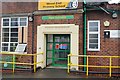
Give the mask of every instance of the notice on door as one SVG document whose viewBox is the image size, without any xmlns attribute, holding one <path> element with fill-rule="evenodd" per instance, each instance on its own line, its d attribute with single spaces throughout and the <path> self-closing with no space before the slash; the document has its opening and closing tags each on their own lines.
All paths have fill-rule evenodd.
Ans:
<svg viewBox="0 0 120 80">
<path fill-rule="evenodd" d="M 60 49 L 67 49 L 67 44 L 61 44 L 60 47 Z"/>
<path fill-rule="evenodd" d="M 55 47 L 57 49 L 59 49 L 59 44 L 56 44 Z"/>
</svg>

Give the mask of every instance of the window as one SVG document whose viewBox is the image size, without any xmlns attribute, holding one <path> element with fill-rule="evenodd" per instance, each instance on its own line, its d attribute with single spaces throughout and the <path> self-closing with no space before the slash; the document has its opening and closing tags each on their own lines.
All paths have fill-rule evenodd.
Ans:
<svg viewBox="0 0 120 80">
<path fill-rule="evenodd" d="M 3 26 L 9 26 L 9 19 L 7 18 L 5 19 L 3 19 Z"/>
<path fill-rule="evenodd" d="M 18 26 L 18 18 L 11 18 L 11 26 Z"/>
<path fill-rule="evenodd" d="M 26 26 L 27 24 L 27 18 L 20 18 L 20 26 Z"/>
<path fill-rule="evenodd" d="M 16 48 L 16 47 L 18 44 L 18 36 L 19 32 L 18 34 L 18 28 L 21 27 L 27 27 L 28 25 L 28 18 L 26 17 L 12 17 L 10 18 L 2 18 L 2 22 L 1 37 L 1 51 L 7 51 L 14 52 Z"/>
<path fill-rule="evenodd" d="M 15 52 L 21 52 L 21 53 L 25 52 L 25 47 L 26 49 L 27 44 L 18 44 L 15 50 Z"/>
<path fill-rule="evenodd" d="M 88 22 L 88 50 L 91 51 L 100 51 L 100 21 L 98 20 L 91 20 L 89 21 Z"/>
</svg>

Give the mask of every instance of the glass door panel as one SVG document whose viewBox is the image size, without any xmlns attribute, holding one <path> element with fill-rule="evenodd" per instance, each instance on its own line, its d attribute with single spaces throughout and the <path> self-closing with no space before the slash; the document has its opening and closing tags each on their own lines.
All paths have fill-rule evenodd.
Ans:
<svg viewBox="0 0 120 80">
<path fill-rule="evenodd" d="M 53 37 L 55 38 L 55 42 L 60 42 L 60 37 L 59 36 L 55 36 L 57 37 Z"/>
<path fill-rule="evenodd" d="M 54 60 L 54 66 L 67 66 L 67 56 L 70 52 L 70 37 L 69 39 L 70 35 L 54 35 L 54 42 L 55 40 L 54 44 L 54 48 L 53 46 L 54 50 L 54 56 L 53 54 Z"/>
<path fill-rule="evenodd" d="M 47 35 L 47 42 L 53 42 L 53 36 L 54 35 L 51 34 Z"/>
<path fill-rule="evenodd" d="M 47 50 L 53 50 L 53 43 L 47 43 Z"/>
<path fill-rule="evenodd" d="M 47 49 L 47 65 L 52 64 L 52 66 L 59 66 L 60 67 L 65 66 L 63 67 L 67 66 L 67 56 L 70 52 L 70 35 L 62 34 L 56 34 L 54 35 L 47 35 L 47 43 L 46 47 L 47 45 L 46 51 Z"/>
<path fill-rule="evenodd" d="M 48 59 L 52 59 L 52 51 L 47 51 L 47 57 Z"/>
<path fill-rule="evenodd" d="M 47 65 L 53 64 L 52 63 L 53 56 L 52 51 L 47 51 Z"/>
</svg>

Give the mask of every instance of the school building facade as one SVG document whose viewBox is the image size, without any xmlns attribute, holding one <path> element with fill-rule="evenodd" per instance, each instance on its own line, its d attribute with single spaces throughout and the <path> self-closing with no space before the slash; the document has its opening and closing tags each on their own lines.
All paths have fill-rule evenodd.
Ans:
<svg viewBox="0 0 120 80">
<path fill-rule="evenodd" d="M 38 62 L 42 60 L 44 62 L 36 66 L 39 67 L 44 68 L 53 66 L 53 68 L 58 67 L 63 68 L 67 67 L 67 57 L 69 54 L 78 55 L 85 55 L 106 56 L 120 56 L 120 51 L 119 47 L 120 35 L 120 4 L 116 4 L 100 3 L 89 3 L 85 4 L 81 2 L 75 4 L 69 3 L 69 6 L 66 6 L 66 3 L 55 3 L 49 2 L 45 5 L 47 3 L 29 2 L 4 2 L 3 1 L 2 6 L 1 29 L 1 50 L 2 52 L 6 51 L 11 52 L 17 52 L 16 47 L 19 48 L 21 45 L 21 49 L 17 51 L 24 54 L 28 53 L 26 54 L 44 53 L 41 55 L 37 56 L 37 60 Z M 89 65 L 98 65 L 96 66 L 103 65 L 109 65 L 109 59 L 107 58 L 89 58 Z M 80 64 L 86 64 L 86 58 L 71 57 L 70 59 L 71 63 L 79 65 Z M 23 62 L 31 62 L 33 61 L 33 57 L 20 57 L 22 58 L 17 58 L 18 61 Z M 89 68 L 90 71 L 107 72 L 109 72 L 107 68 Z M 119 66 L 119 59 L 118 58 L 112 60 L 112 65 Z M 76 66 L 71 66 L 71 70 L 83 70 L 83 68 Z M 113 73 L 115 73 L 119 74 L 120 70 L 120 69 L 112 69 Z M 49 7 L 55 5 L 57 5 L 56 4 L 60 6 L 53 7 Z M 60 5 L 64 4 L 64 6 Z"/>
</svg>

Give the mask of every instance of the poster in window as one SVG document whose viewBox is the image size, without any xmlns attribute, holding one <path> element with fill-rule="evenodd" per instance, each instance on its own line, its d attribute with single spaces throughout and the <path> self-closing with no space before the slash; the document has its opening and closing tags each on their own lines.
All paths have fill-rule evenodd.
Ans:
<svg viewBox="0 0 120 80">
<path fill-rule="evenodd" d="M 68 47 L 68 45 L 66 44 L 61 44 L 60 47 L 60 49 L 67 49 Z"/>
</svg>

